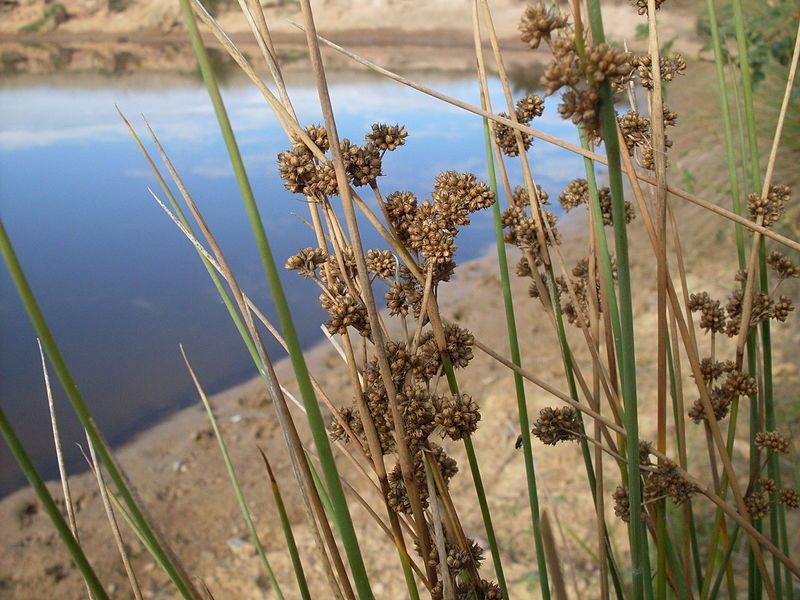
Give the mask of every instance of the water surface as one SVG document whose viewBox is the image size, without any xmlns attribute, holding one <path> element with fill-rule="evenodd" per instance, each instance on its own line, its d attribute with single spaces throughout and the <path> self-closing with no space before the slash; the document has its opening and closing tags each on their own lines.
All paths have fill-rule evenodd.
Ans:
<svg viewBox="0 0 800 600">
<path fill-rule="evenodd" d="M 73 75 L 52 80 L 9 76 L 0 87 L 0 214 L 58 343 L 99 425 L 112 444 L 118 444 L 163 416 L 196 400 L 177 348 L 182 342 L 208 392 L 215 392 L 254 376 L 254 368 L 197 254 L 153 201 L 146 188 L 160 189 L 117 116 L 116 103 L 141 130 L 140 112 L 147 116 L 218 238 L 247 293 L 274 319 L 265 278 L 225 150 L 204 88 L 197 79 L 142 74 L 117 78 Z M 372 122 L 404 123 L 410 133 L 407 145 L 385 158 L 382 191 L 409 190 L 425 199 L 437 173 L 448 168 L 486 176 L 482 120 L 394 83 L 361 73 L 333 73 L 331 93 L 341 135 L 360 141 Z M 284 190 L 276 172 L 276 155 L 288 145 L 258 90 L 233 76 L 226 83 L 223 92 L 277 262 L 314 242 L 312 232 L 291 213 L 307 214 L 304 204 Z M 47 478 L 57 476 L 36 337 L 5 269 L 0 269 L 0 402 Z M 318 305 L 316 287 L 287 272 L 283 277 L 303 345 L 318 341 L 324 316 Z M 583 168 L 579 160 L 542 143 L 535 143 L 531 156 L 539 183 L 555 197 L 568 179 Z M 481 212 L 458 238 L 458 260 L 478 257 L 494 243 L 490 210 Z M 476 104 L 480 103 L 473 74 L 415 73 L 409 75 L 450 95 Z M 85 466 L 75 443 L 81 441 L 81 430 L 56 382 L 59 420 L 69 469 L 75 473 Z M 295 76 L 289 88 L 298 114 L 304 122 L 320 122 L 316 92 L 308 76 Z M 25 482 L 4 445 L 0 449 L 0 497 Z M 565 138 L 575 137 L 571 126 L 557 118 L 552 101 L 537 127 Z M 379 246 L 377 235 L 366 233 L 365 244 Z M 498 107 L 502 99 L 497 82 L 491 82 Z M 274 343 L 269 349 L 277 359 L 282 354 Z"/>
</svg>

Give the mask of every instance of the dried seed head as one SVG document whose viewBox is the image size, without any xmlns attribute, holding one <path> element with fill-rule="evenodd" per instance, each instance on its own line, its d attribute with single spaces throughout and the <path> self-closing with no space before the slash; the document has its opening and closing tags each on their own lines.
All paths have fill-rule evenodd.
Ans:
<svg viewBox="0 0 800 600">
<path fill-rule="evenodd" d="M 406 443 L 412 451 L 416 451 L 426 440 L 435 427 L 436 411 L 431 397 L 426 388 L 419 386 L 415 386 L 398 394 L 398 403 L 403 420 L 406 433 Z"/>
<path fill-rule="evenodd" d="M 306 194 L 312 196 L 333 196 L 338 195 L 338 183 L 335 169 L 331 163 L 327 163 L 320 165 L 315 163 L 315 170 L 308 178 L 305 189 Z"/>
<path fill-rule="evenodd" d="M 617 486 L 612 495 L 614 502 L 614 511 L 616 516 L 626 523 L 630 521 L 630 498 L 628 490 L 621 486 Z"/>
<path fill-rule="evenodd" d="M 794 307 L 791 299 L 785 295 L 781 295 L 778 300 L 774 304 L 772 308 L 772 317 L 781 322 L 785 322 L 788 318 L 790 313 L 794 310 Z"/>
<path fill-rule="evenodd" d="M 408 243 L 408 230 L 415 217 L 418 203 L 415 195 L 410 192 L 393 192 L 386 197 L 385 202 L 387 212 L 391 221 L 391 224 L 401 242 Z"/>
<path fill-rule="evenodd" d="M 326 321 L 325 326 L 331 334 L 345 334 L 349 325 L 358 331 L 363 336 L 368 338 L 371 334 L 371 329 L 366 308 L 363 303 L 353 298 L 349 293 L 335 296 L 333 300 L 324 294 L 320 296 L 321 307 L 328 312 L 330 319 Z"/>
<path fill-rule="evenodd" d="M 434 182 L 434 199 L 438 202 L 437 193 L 447 193 L 458 198 L 458 203 L 470 213 L 492 206 L 495 201 L 495 195 L 486 183 L 479 181 L 473 173 L 462 173 L 451 170 L 439 173 Z"/>
<path fill-rule="evenodd" d="M 648 55 L 629 55 L 629 62 L 630 66 L 639 78 L 641 86 L 649 90 L 653 90 L 652 58 Z M 663 81 L 672 81 L 676 75 L 681 75 L 685 73 L 686 67 L 686 62 L 682 55 L 676 53 L 670 56 L 660 56 L 660 67 L 661 77 Z"/>
<path fill-rule="evenodd" d="M 777 492 L 777 488 L 776 483 L 773 479 L 767 478 L 758 478 L 758 483 L 762 488 L 765 491 L 770 494 L 773 494 Z"/>
<path fill-rule="evenodd" d="M 394 275 L 396 271 L 397 263 L 393 254 L 389 250 L 371 249 L 367 252 L 366 261 L 367 271 L 379 278 L 384 280 L 388 279 Z"/>
<path fill-rule="evenodd" d="M 289 191 L 293 193 L 305 193 L 307 184 L 311 182 L 316 169 L 312 154 L 305 148 L 295 148 L 295 149 L 284 151 L 278 155 L 278 160 L 279 174 L 284 183 L 284 187 Z"/>
<path fill-rule="evenodd" d="M 605 226 L 609 227 L 613 227 L 613 203 L 610 189 L 607 187 L 603 187 L 598 190 L 600 208 L 603 220 Z M 630 201 L 624 200 L 625 222 L 629 223 L 636 217 L 633 211 L 633 207 Z"/>
<path fill-rule="evenodd" d="M 752 520 L 757 520 L 762 518 L 768 514 L 770 505 L 769 494 L 762 490 L 760 491 L 752 491 L 745 496 L 744 501 L 747 512 Z"/>
<path fill-rule="evenodd" d="M 780 490 L 778 502 L 790 510 L 795 510 L 800 509 L 800 493 L 796 490 L 792 488 L 784 488 Z"/>
<path fill-rule="evenodd" d="M 757 448 L 773 453 L 780 454 L 788 454 L 790 447 L 790 442 L 783 434 L 778 431 L 764 431 L 756 433 L 755 444 Z"/>
<path fill-rule="evenodd" d="M 435 421 L 438 426 L 442 428 L 442 437 L 447 436 L 454 440 L 459 440 L 469 436 L 476 431 L 478 423 L 481 417 L 478 405 L 468 394 L 446 396 L 438 400 Z"/>
<path fill-rule="evenodd" d="M 700 368 L 702 373 L 704 382 L 707 384 L 713 383 L 725 373 L 735 370 L 735 364 L 731 361 L 719 362 L 721 361 L 714 361 L 709 357 L 701 359 Z"/>
<path fill-rule="evenodd" d="M 666 460 L 658 464 L 647 476 L 644 493 L 646 502 L 650 502 L 665 497 L 670 497 L 678 505 L 682 504 L 698 491 L 697 487 L 682 476 L 673 462 Z"/>
<path fill-rule="evenodd" d="M 437 210 L 435 205 L 425 200 L 418 208 L 413 219 L 408 228 L 408 245 L 414 250 L 418 252 L 430 263 L 443 263 L 449 261 L 456 251 L 455 238 L 456 233 L 454 224 L 447 217 Z"/>
<path fill-rule="evenodd" d="M 343 407 L 338 410 L 340 418 L 344 421 L 353 433 L 357 436 L 361 437 L 363 433 L 362 423 L 359 417 L 358 409 L 354 407 Z M 346 443 L 351 441 L 348 433 L 336 419 L 333 419 L 328 427 L 330 438 L 335 441 L 341 441 Z"/>
<path fill-rule="evenodd" d="M 555 7 L 546 8 L 541 0 L 535 4 L 527 6 L 522 16 L 519 27 L 521 35 L 521 39 L 529 48 L 534 50 L 538 48 L 543 39 L 549 43 L 551 38 L 551 33 L 558 29 L 564 28 L 567 24 L 566 17 L 560 15 Z"/>
<path fill-rule="evenodd" d="M 541 116 L 544 110 L 544 99 L 537 95 L 528 94 L 517 102 L 516 107 L 516 113 L 519 121 L 527 124 L 535 118 Z"/>
<path fill-rule="evenodd" d="M 585 58 L 587 75 L 597 84 L 600 84 L 607 80 L 614 82 L 623 78 L 630 72 L 629 59 L 629 55 L 625 52 L 610 46 L 604 42 L 587 49 Z"/>
<path fill-rule="evenodd" d="M 496 583 L 482 579 L 478 587 L 481 594 L 480 597 L 486 600 L 503 600 L 504 596 L 501 587 Z"/>
<path fill-rule="evenodd" d="M 765 198 L 756 193 L 751 193 L 748 198 L 748 209 L 753 220 L 757 220 L 759 216 L 763 218 L 762 223 L 765 227 L 769 227 L 773 225 L 783 216 L 787 204 L 791 199 L 791 190 L 789 186 L 785 185 L 770 185 L 768 193 Z"/>
<path fill-rule="evenodd" d="M 384 296 L 384 297 L 391 316 L 406 316 L 408 313 L 409 307 L 404 286 L 398 281 L 393 281 L 390 285 Z"/>
<path fill-rule="evenodd" d="M 454 324 L 447 324 L 445 327 L 445 334 L 447 346 L 446 350 L 451 362 L 455 368 L 465 368 L 473 358 L 474 335 L 468 330 L 460 327 Z"/>
<path fill-rule="evenodd" d="M 795 265 L 789 256 L 779 251 L 771 251 L 767 258 L 767 263 L 773 271 L 777 274 L 779 279 L 781 280 L 800 277 L 800 265 Z"/>
<path fill-rule="evenodd" d="M 695 294 L 691 294 L 688 305 L 691 312 L 701 312 L 700 327 L 707 332 L 721 333 L 725 331 L 726 325 L 726 321 L 725 312 L 722 307 L 719 300 L 712 300 L 707 292 Z"/>
<path fill-rule="evenodd" d="M 502 152 L 509 157 L 515 157 L 519 155 L 519 147 L 516 136 L 517 131 L 506 124 L 495 122 L 493 126 L 496 143 Z M 529 133 L 519 132 L 526 152 L 532 146 L 533 138 Z M 498 116 L 509 119 L 509 115 L 502 111 Z"/>
<path fill-rule="evenodd" d="M 380 151 L 392 151 L 405 144 L 408 133 L 405 127 L 398 124 L 392 125 L 376 123 L 371 124 L 372 132 L 365 135 L 365 140 L 374 144 Z"/>
<path fill-rule="evenodd" d="M 709 396 L 710 403 L 716 419 L 721 420 L 725 418 L 728 414 L 732 398 L 722 387 L 715 387 L 711 392 Z M 688 411 L 688 415 L 695 423 L 699 423 L 706 419 L 706 413 L 702 401 L 699 397 L 694 402 Z"/>
<path fill-rule="evenodd" d="M 648 0 L 632 0 L 632 2 L 636 8 L 639 15 L 644 15 L 648 14 Z M 660 7 L 662 3 L 663 5 L 664 0 L 655 0 L 655 7 L 657 11 Z"/>
<path fill-rule="evenodd" d="M 580 439 L 582 432 L 581 423 L 574 408 L 567 406 L 555 408 L 547 407 L 541 410 L 539 416 L 532 429 L 532 434 L 545 444 L 554 445 L 563 441 L 574 441 Z"/>
<path fill-rule="evenodd" d="M 374 143 L 370 142 L 363 146 L 353 145 L 346 139 L 342 141 L 341 149 L 344 160 L 347 173 L 352 184 L 357 187 L 374 183 L 378 177 L 382 175 L 382 160 L 380 151 Z"/>
<path fill-rule="evenodd" d="M 328 254 L 322 249 L 317 247 L 301 249 L 298 253 L 289 257 L 285 264 L 285 269 L 289 270 L 296 271 L 305 278 L 316 278 L 318 269 L 329 260 Z"/>
<path fill-rule="evenodd" d="M 566 187 L 559 196 L 559 201 L 563 209 L 568 212 L 581 204 L 587 204 L 589 197 L 589 191 L 587 179 L 575 179 L 570 181 Z"/>
<path fill-rule="evenodd" d="M 652 455 L 653 447 L 652 442 L 644 440 L 640 440 L 639 445 L 639 462 L 640 466 L 648 466 L 652 464 L 650 457 Z"/>
<path fill-rule="evenodd" d="M 327 131 L 323 126 L 316 124 L 310 124 L 305 127 L 305 131 L 311 140 L 323 153 L 328 151 L 329 147 L 329 141 Z M 293 139 L 293 144 L 296 149 L 307 150 L 305 143 L 297 137 Z"/>
<path fill-rule="evenodd" d="M 728 374 L 722 385 L 722 390 L 731 397 L 742 396 L 754 397 L 757 393 L 757 384 L 755 378 L 751 376 L 734 369 L 728 371 Z"/>
<path fill-rule="evenodd" d="M 562 102 L 558 106 L 558 113 L 565 119 L 569 119 L 575 124 L 583 127 L 587 130 L 587 134 L 594 139 L 599 139 L 600 134 L 599 109 L 599 103 L 600 99 L 599 92 L 593 88 L 592 89 L 579 91 L 575 90 L 569 90 L 564 93 L 561 98 Z"/>
</svg>

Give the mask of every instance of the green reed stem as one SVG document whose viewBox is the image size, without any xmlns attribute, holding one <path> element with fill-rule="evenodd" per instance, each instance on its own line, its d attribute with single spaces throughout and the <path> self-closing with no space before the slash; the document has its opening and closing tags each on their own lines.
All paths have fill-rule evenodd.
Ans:
<svg viewBox="0 0 800 600">
<path fill-rule="evenodd" d="M 350 566 L 359 597 L 364 600 L 371 600 L 373 595 L 344 492 L 327 434 L 324 421 L 310 379 L 308 370 L 289 307 L 249 180 L 219 89 L 216 78 L 195 20 L 189 0 L 180 0 L 184 18 L 187 25 L 195 54 L 215 111 L 262 261 L 288 349 L 289 354 L 322 468 L 333 509 L 332 515 L 340 535 Z"/>
<path fill-rule="evenodd" d="M 67 549 L 73 561 L 80 571 L 94 598 L 98 600 L 108 600 L 108 596 L 82 549 L 60 511 L 10 422 L 7 418 L 4 411 L 0 408 L 0 433 L 5 441 L 43 506 Z"/>
<path fill-rule="evenodd" d="M 293 531 L 277 481 L 273 475 L 266 456 L 263 451 L 259 448 L 268 470 L 273 497 L 278 511 L 285 539 L 292 563 L 301 596 L 303 600 L 311 600 L 311 597 Z"/>
<path fill-rule="evenodd" d="M 96 426 L 86 403 L 64 359 L 28 282 L 2 221 L 0 221 L 0 250 L 15 286 L 37 334 L 70 401 L 77 416 L 98 452 L 133 519 L 149 542 L 155 557 L 164 567 L 167 574 L 185 599 L 191 600 L 197 596 L 191 585 L 186 580 L 164 548 L 139 507 L 121 471 L 116 464 L 106 443 Z"/>
<path fill-rule="evenodd" d="M 492 209 L 498 262 L 504 305 L 511 360 L 516 366 L 521 366 L 521 355 L 518 337 L 507 256 L 502 228 L 502 220 L 489 124 L 488 119 L 483 118 L 484 134 L 489 183 L 496 199 Z M 521 439 L 525 466 L 532 527 L 537 557 L 537 564 L 540 571 L 547 568 L 540 526 L 540 512 L 534 459 L 530 434 L 530 425 L 523 380 L 519 373 L 514 372 L 514 379 Z"/>
<path fill-rule="evenodd" d="M 743 12 L 741 0 L 732 0 L 745 112 L 750 154 L 750 168 L 754 193 L 765 193 L 769 190 L 762 190 L 760 170 L 758 143 L 753 96 L 753 90 Z M 773 431 L 777 425 L 775 416 L 771 332 L 770 320 L 765 320 L 760 325 L 762 348 L 765 428 Z M 776 501 L 770 511 L 770 539 L 788 555 L 789 550 L 784 507 Z M 787 594 L 791 597 L 793 593 L 791 576 L 786 568 L 773 558 L 773 576 L 776 595 L 781 598 L 784 578 L 787 583 Z M 766 260 L 766 244 L 762 236 L 759 247 L 760 292 L 770 293 Z M 778 456 L 773 454 L 768 459 L 768 473 L 770 478 L 775 480 L 777 488 L 781 487 L 781 477 Z"/>
<path fill-rule="evenodd" d="M 267 557 L 254 523 L 226 445 L 209 401 L 199 382 L 195 373 L 190 364 L 182 347 L 181 351 L 202 402 L 204 406 L 215 436 L 229 476 L 231 484 L 244 520 L 256 547 L 257 552 L 277 595 L 280 600 L 284 599 L 282 591 Z"/>
<path fill-rule="evenodd" d="M 472 476 L 491 553 L 499 585 L 503 591 L 504 597 L 508 597 L 507 586 L 494 528 L 486 494 L 475 450 L 471 438 L 466 436 L 463 441 Z M 454 395 L 460 395 L 459 388 L 452 364 L 447 354 L 442 354 L 442 363 L 450 391 Z M 546 582 L 546 570 L 543 582 Z"/>
<path fill-rule="evenodd" d="M 684 524 L 683 537 L 687 538 L 682 542 L 689 545 L 689 549 L 684 552 L 692 555 L 687 557 L 684 572 L 686 578 L 693 567 L 698 591 L 702 590 L 703 575 L 695 520 L 692 509 L 691 499 L 687 499 L 685 505 L 681 507 Z M 684 417 L 680 414 L 677 392 L 678 387 L 672 351 L 672 342 L 669 336 L 666 341 L 667 347 L 667 363 L 671 397 L 673 408 L 673 416 L 675 424 L 676 446 L 680 452 L 685 453 L 685 429 L 679 425 Z M 688 581 L 687 585 L 692 586 Z M 680 465 L 685 468 L 684 464 Z"/>
<path fill-rule="evenodd" d="M 726 160 L 732 196 L 733 209 L 737 214 L 741 214 L 741 192 L 737 175 L 731 123 L 728 100 L 728 94 L 725 83 L 723 56 L 718 27 L 715 6 L 715 0 L 706 0 L 706 4 L 711 32 L 714 55 L 720 105 L 720 113 L 722 118 Z M 743 228 L 741 224 L 734 223 L 740 269 L 746 265 L 746 255 L 744 244 Z"/>
<path fill-rule="evenodd" d="M 618 269 L 619 305 L 621 332 L 621 360 L 619 367 L 622 383 L 622 392 L 624 408 L 624 424 L 627 438 L 628 480 L 631 513 L 629 529 L 633 591 L 634 598 L 644 597 L 649 600 L 653 597 L 652 583 L 648 571 L 644 571 L 649 555 L 647 533 L 641 518 L 641 504 L 642 494 L 639 472 L 638 454 L 639 450 L 638 412 L 634 332 L 631 284 L 620 151 L 617 133 L 617 123 L 612 91 L 609 81 L 600 84 L 600 114 L 602 135 L 606 149 L 614 226 L 615 246 Z M 594 43 L 598 44 L 605 41 L 605 37 L 599 0 L 588 0 L 588 12 Z"/>
</svg>

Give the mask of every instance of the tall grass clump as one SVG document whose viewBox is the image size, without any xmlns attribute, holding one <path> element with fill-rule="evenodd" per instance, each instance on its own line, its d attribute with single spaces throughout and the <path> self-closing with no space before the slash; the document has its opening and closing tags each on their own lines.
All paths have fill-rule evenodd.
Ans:
<svg viewBox="0 0 800 600">
<path fill-rule="evenodd" d="M 638 0 L 630 5 L 648 26 L 647 52 L 631 53 L 606 39 L 600 0 L 574 0 L 564 7 L 538 1 L 524 8 L 519 25 L 522 42 L 547 60 L 540 94 L 514 98 L 488 0 L 473 0 L 471 14 L 480 106 L 471 105 L 398 75 L 318 35 L 310 1 L 301 0 L 302 22 L 323 122 L 307 124 L 295 111 L 261 3 L 239 2 L 272 79 L 268 85 L 199 0 L 180 0 L 187 29 L 226 147 L 280 322 L 272 324 L 241 287 L 212 229 L 149 124 L 146 128 L 162 164 L 158 165 L 128 119 L 124 122 L 161 187 L 149 194 L 199 254 L 271 398 L 294 481 L 282 481 L 263 457 L 294 581 L 279 581 L 263 543 L 264 532 L 247 500 L 213 408 L 185 354 L 184 359 L 213 429 L 240 511 L 277 597 L 377 598 L 375 557 L 365 550 L 379 538 L 395 550 L 396 577 L 408 598 L 495 600 L 528 595 L 509 574 L 511 531 L 497 518 L 499 501 L 481 472 L 481 424 L 492 418 L 464 382 L 478 352 L 498 365 L 513 382 L 530 528 L 524 531 L 541 598 L 568 598 L 569 556 L 551 521 L 549 481 L 537 471 L 537 460 L 553 446 L 576 444 L 587 503 L 573 498 L 592 526 L 591 542 L 580 541 L 596 575 L 596 597 L 658 599 L 732 597 L 794 598 L 800 567 L 793 557 L 788 511 L 800 508 L 800 492 L 787 483 L 794 445 L 778 414 L 772 326 L 791 324 L 793 304 L 785 288 L 800 275 L 798 242 L 780 228 L 793 197 L 775 165 L 791 104 L 800 45 L 796 36 L 779 109 L 768 140 L 759 136 L 745 10 L 740 0 L 730 3 L 737 49 L 729 52 L 718 27 L 718 1 L 706 0 L 710 47 L 714 54 L 724 153 L 731 194 L 698 196 L 676 186 L 669 130 L 681 119 L 664 100 L 686 93 L 680 78 L 691 65 L 659 40 L 660 0 Z M 316 285 L 329 339 L 337 347 L 348 388 L 341 403 L 308 369 L 256 199 L 271 192 L 252 188 L 206 49 L 203 26 L 256 86 L 287 138 L 276 167 L 285 188 L 308 210 L 309 238 L 282 266 Z M 378 120 L 356 139 L 340 136 L 321 49 L 323 45 L 393 81 L 482 118 L 488 182 L 467 171 L 444 170 L 429 182 L 429 198 L 386 188 L 381 179 L 414 131 Z M 147 517 L 91 418 L 5 232 L 0 226 L 0 249 L 44 348 L 99 458 L 92 463 L 116 538 L 115 513 L 120 515 L 184 598 L 203 597 Z M 441 301 L 445 288 L 459 289 L 458 235 L 482 212 L 492 210 L 506 340 L 482 340 L 451 317 Z M 694 256 L 680 230 L 687 217 L 734 224 L 727 299 L 690 286 Z M 53 521 L 94 597 L 104 598 L 104 588 L 82 551 L 76 529 L 63 518 L 2 412 L 0 430 Z M 544 190 L 529 152 L 535 141 L 583 157 L 582 167 L 562 190 Z M 550 347 L 563 369 L 563 382 L 546 381 L 537 371 L 542 356 L 524 353 L 517 315 L 533 311 L 544 324 L 540 352 Z M 576 126 L 579 145 L 553 137 L 535 128 L 548 102 Z M 263 339 L 268 333 L 288 352 L 299 395 L 295 399 L 278 376 Z M 562 213 L 586 210 L 575 237 L 583 258 L 568 259 L 555 199 Z M 303 520 L 292 524 L 282 495 L 292 488 L 301 499 Z M 314 546 L 304 555 L 295 539 L 298 528 L 310 531 Z M 652 290 L 653 306 L 645 309 L 635 299 L 640 285 Z M 532 391 L 553 403 L 530 414 Z M 491 98 L 488 73 L 496 73 L 503 97 Z M 515 296 L 511 263 L 529 292 Z M 365 226 L 379 234 L 380 246 L 365 247 Z M 463 451 L 470 472 L 461 473 L 455 455 Z M 519 164 L 520 181 L 512 180 L 511 164 Z M 741 103 L 741 119 L 730 114 Z"/>
</svg>

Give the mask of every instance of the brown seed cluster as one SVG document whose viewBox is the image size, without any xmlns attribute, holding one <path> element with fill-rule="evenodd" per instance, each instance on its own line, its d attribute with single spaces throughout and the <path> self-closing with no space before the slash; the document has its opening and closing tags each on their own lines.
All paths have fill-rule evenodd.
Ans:
<svg viewBox="0 0 800 600">
<path fill-rule="evenodd" d="M 648 14 L 648 0 L 632 0 L 632 2 L 636 8 L 639 15 L 644 15 Z M 660 8 L 664 1 L 665 0 L 656 0 L 655 5 L 656 11 Z"/>
<path fill-rule="evenodd" d="M 411 507 L 401 469 L 398 464 L 388 475 L 389 484 L 388 501 L 393 510 L 407 514 L 411 514 Z M 436 465 L 446 484 L 459 472 L 456 461 L 447 455 L 443 448 L 431 443 L 431 449 L 427 452 Z M 420 494 L 423 507 L 428 507 L 429 496 L 423 460 L 421 453 L 417 453 L 414 458 L 414 479 Z"/>
<path fill-rule="evenodd" d="M 563 88 L 568 88 L 563 92 L 558 111 L 561 116 L 584 128 L 591 139 L 596 140 L 600 139 L 599 112 L 599 86 L 606 81 L 611 81 L 614 86 L 621 86 L 623 79 L 631 73 L 628 55 L 604 42 L 593 46 L 587 46 L 582 58 L 577 51 L 572 33 L 563 28 L 550 45 L 554 59 L 545 70 L 542 81 L 550 95 Z"/>
<path fill-rule="evenodd" d="M 338 185 L 334 167 L 329 160 L 321 160 L 315 156 L 303 140 L 298 136 L 293 139 L 292 148 L 283 152 L 278 155 L 278 169 L 285 188 L 293 193 L 303 194 L 310 198 L 317 199 L 338 194 Z M 385 152 L 394 150 L 405 143 L 407 132 L 403 126 L 379 124 L 371 125 L 372 132 L 365 134 L 365 145 L 354 144 L 348 138 L 341 141 L 340 148 L 346 172 L 350 183 L 355 186 L 372 185 L 382 173 L 382 160 Z M 324 153 L 329 150 L 329 141 L 326 129 L 319 125 L 308 125 L 305 130 L 311 141 Z"/>
<path fill-rule="evenodd" d="M 790 449 L 790 440 L 778 431 L 763 431 L 756 433 L 755 444 L 757 448 L 773 453 L 780 454 L 788 454 Z"/>
<path fill-rule="evenodd" d="M 380 124 L 376 123 L 371 125 L 372 131 L 365 136 L 366 140 L 373 143 L 380 151 L 393 151 L 405 144 L 408 133 L 405 127 L 398 124 L 394 125 Z"/>
<path fill-rule="evenodd" d="M 676 505 L 680 505 L 690 499 L 698 490 L 697 486 L 686 480 L 679 472 L 676 465 L 670 461 L 662 461 L 649 472 L 645 481 L 644 492 L 645 502 L 652 502 L 667 497 L 671 498 Z"/>
<path fill-rule="evenodd" d="M 784 488 L 780 490 L 778 502 L 790 510 L 795 510 L 800 509 L 800 492 L 792 488 Z"/>
<path fill-rule="evenodd" d="M 543 2 L 540 0 L 534 4 L 527 6 L 522 16 L 519 26 L 521 40 L 530 48 L 534 50 L 538 48 L 543 39 L 549 44 L 551 41 L 551 33 L 566 26 L 567 22 L 566 18 L 560 14 L 555 6 L 545 7 Z"/>
<path fill-rule="evenodd" d="M 328 262 L 329 258 L 328 254 L 319 247 L 301 249 L 298 253 L 289 257 L 285 264 L 285 269 L 297 272 L 305 278 L 319 278 L 319 270 L 321 266 Z"/>
<path fill-rule="evenodd" d="M 541 265 L 542 257 L 539 240 L 539 229 L 536 219 L 532 214 L 531 210 L 540 210 L 540 217 L 544 226 L 543 237 L 548 246 L 561 244 L 561 236 L 557 227 L 558 217 L 550 211 L 545 209 L 539 209 L 535 203 L 533 208 L 528 200 L 528 194 L 518 188 L 514 203 L 505 210 L 501 217 L 502 226 L 505 231 L 504 238 L 506 243 L 516 245 L 525 253 L 530 252 L 533 256 L 537 266 Z M 549 205 L 548 195 L 537 188 L 539 205 Z"/>
<path fill-rule="evenodd" d="M 535 118 L 542 115 L 544 108 L 544 100 L 540 97 L 536 95 L 527 95 L 519 101 L 516 106 L 515 114 L 517 122 L 527 125 Z M 506 156 L 514 157 L 519 155 L 519 147 L 516 136 L 517 134 L 516 130 L 502 123 L 493 123 L 495 139 L 499 147 Z M 519 132 L 525 150 L 529 149 L 534 139 L 530 134 Z M 509 118 L 508 113 L 500 113 L 500 117 Z"/>
<path fill-rule="evenodd" d="M 780 280 L 800 277 L 800 265 L 795 265 L 790 257 L 782 252 L 778 251 L 771 251 L 767 257 L 767 263 L 769 266 L 776 274 Z"/>
<path fill-rule="evenodd" d="M 531 431 L 533 435 L 546 445 L 554 445 L 564 441 L 575 441 L 580 439 L 583 431 L 581 423 L 575 409 L 569 406 L 555 408 L 547 407 L 542 409 Z"/>
<path fill-rule="evenodd" d="M 494 194 L 485 183 L 481 182 L 472 174 L 447 171 L 438 175 L 434 183 L 434 190 L 430 200 L 419 203 L 413 194 L 406 192 L 396 192 L 386 197 L 386 210 L 392 228 L 399 240 L 424 258 L 426 267 L 435 269 L 435 282 L 447 280 L 455 266 L 453 259 L 456 249 L 455 239 L 460 227 L 470 223 L 469 214 L 489 207 L 495 202 Z"/>
<path fill-rule="evenodd" d="M 652 143 L 652 125 L 650 119 L 642 115 L 637 111 L 630 111 L 617 119 L 619 124 L 626 147 L 630 156 L 635 157 L 638 163 L 644 168 L 650 170 L 654 170 L 654 153 Z M 677 125 L 677 113 L 664 106 L 663 109 L 664 127 Z M 672 142 L 665 134 L 664 139 L 665 148 L 672 148 Z"/>
<path fill-rule="evenodd" d="M 566 187 L 559 196 L 559 202 L 567 213 L 579 205 L 584 205 L 589 206 L 590 200 L 588 183 L 585 179 L 579 178 L 570 181 Z M 602 187 L 598 189 L 598 201 L 604 225 L 607 226 L 613 226 L 613 208 L 611 192 L 608 187 Z M 624 200 L 624 212 L 626 224 L 631 222 L 635 217 L 633 206 L 630 201 Z"/>
<path fill-rule="evenodd" d="M 720 420 L 725 418 L 728 414 L 731 402 L 737 397 L 754 397 L 757 393 L 757 384 L 755 379 L 751 376 L 741 372 L 730 362 L 712 364 L 706 361 L 706 370 L 701 366 L 704 378 L 709 377 L 720 378 L 723 373 L 727 375 L 721 385 L 711 388 L 710 385 L 713 379 L 706 379 L 706 386 L 709 391 L 709 399 L 716 419 Z M 707 416 L 702 401 L 698 397 L 688 411 L 688 416 L 696 423 L 702 422 Z"/>
<path fill-rule="evenodd" d="M 754 221 L 761 217 L 762 223 L 765 227 L 769 227 L 773 225 L 781 219 L 785 212 L 786 206 L 791 199 L 791 190 L 789 186 L 785 185 L 770 185 L 769 190 L 765 197 L 755 193 L 751 193 L 748 198 L 748 207 L 751 217 Z"/>
<path fill-rule="evenodd" d="M 763 490 L 754 490 L 745 495 L 744 500 L 746 510 L 749 516 L 753 520 L 758 520 L 764 517 L 769 513 L 770 503 L 769 494 Z"/>
<path fill-rule="evenodd" d="M 642 87 L 649 90 L 653 90 L 653 81 L 652 58 L 648 53 L 643 55 L 629 55 L 629 72 L 623 80 L 627 82 L 638 78 Z M 662 81 L 669 82 L 673 80 L 676 75 L 684 75 L 686 68 L 686 62 L 684 58 L 681 54 L 675 53 L 671 55 L 662 55 L 659 60 L 660 66 L 660 72 Z"/>
<path fill-rule="evenodd" d="M 626 523 L 630 521 L 630 496 L 628 490 L 621 486 L 617 486 L 612 495 L 614 502 L 614 511 L 616 516 Z"/>
<path fill-rule="evenodd" d="M 395 274 L 397 267 L 397 262 L 393 254 L 389 250 L 371 249 L 367 252 L 366 261 L 366 265 L 370 274 L 383 280 L 387 280 Z"/>
<path fill-rule="evenodd" d="M 441 429 L 441 437 L 448 437 L 453 440 L 460 440 L 469 436 L 476 431 L 481 417 L 477 403 L 468 394 L 461 394 L 457 396 L 452 395 L 441 398 L 438 404 L 435 418 L 435 422 Z"/>
</svg>

